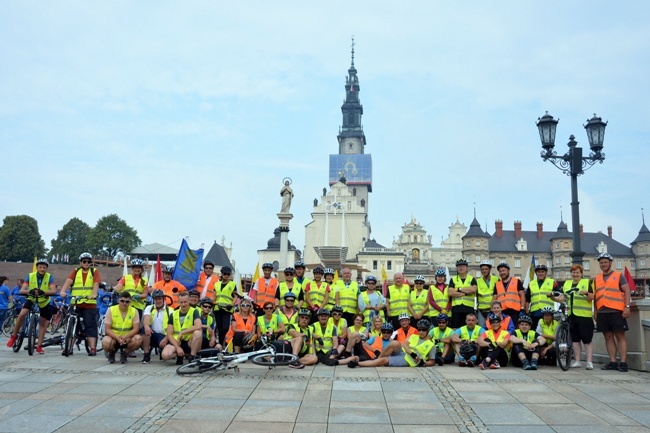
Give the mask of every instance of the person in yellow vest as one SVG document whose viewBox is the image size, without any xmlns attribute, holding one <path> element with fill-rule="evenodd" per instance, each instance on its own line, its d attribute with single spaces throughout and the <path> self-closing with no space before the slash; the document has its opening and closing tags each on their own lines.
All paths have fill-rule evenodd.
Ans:
<svg viewBox="0 0 650 433">
<path fill-rule="evenodd" d="M 214 303 L 210 298 L 206 298 L 201 301 L 199 306 L 201 315 L 200 315 L 202 330 L 202 338 L 201 349 L 216 348 L 220 350 L 224 348 L 217 339 L 216 332 L 216 325 L 213 314 Z"/>
<path fill-rule="evenodd" d="M 313 328 L 309 325 L 311 313 L 308 309 L 300 309 L 298 322 L 294 324 L 289 325 L 287 334 L 288 333 L 291 339 L 292 353 L 300 358 L 288 366 L 291 368 L 302 369 L 306 365 L 313 365 L 318 363 L 318 358 L 315 353 L 315 344 L 313 336 Z"/>
<path fill-rule="evenodd" d="M 315 314 L 320 308 L 324 308 L 329 302 L 331 287 L 326 282 L 322 280 L 324 273 L 324 269 L 319 266 L 313 269 L 314 281 L 308 281 L 304 286 L 305 300 L 308 308 L 312 311 L 313 315 L 312 321 L 318 320 Z"/>
<path fill-rule="evenodd" d="M 513 354 L 512 361 L 512 366 L 521 367 L 525 370 L 537 370 L 541 348 L 546 342 L 543 336 L 539 335 L 536 331 L 531 330 L 531 326 L 533 321 L 529 315 L 522 313 L 518 319 L 518 329 L 511 335 L 510 340 Z"/>
<path fill-rule="evenodd" d="M 435 323 L 435 317 L 439 314 L 445 314 L 449 316 L 451 315 L 452 300 L 449 296 L 449 287 L 446 282 L 446 272 L 444 268 L 437 268 L 435 275 L 435 283 L 431 285 L 428 293 L 429 315 L 429 319 Z"/>
<path fill-rule="evenodd" d="M 558 321 L 554 319 L 555 310 L 551 307 L 543 307 L 541 311 L 542 315 L 542 319 L 538 323 L 536 330 L 537 333 L 544 337 L 546 344 L 542 346 L 542 349 L 540 353 L 540 363 L 551 366 L 556 366 L 557 354 L 555 343 L 555 339 L 557 327 L 559 323 Z"/>
<path fill-rule="evenodd" d="M 501 327 L 501 318 L 494 313 L 490 313 L 488 317 L 490 324 L 490 329 L 488 329 L 478 338 L 477 343 L 481 349 L 481 355 L 483 359 L 480 365 L 481 370 L 490 369 L 500 369 L 501 365 L 506 366 L 508 362 L 509 356 L 508 348 L 510 343 L 510 336 L 509 332 Z"/>
<path fill-rule="evenodd" d="M 479 312 L 477 316 L 478 320 L 478 325 L 481 327 L 485 327 L 488 314 L 491 312 L 491 302 L 492 302 L 496 284 L 500 277 L 491 274 L 492 266 L 492 261 L 488 260 L 485 260 L 480 263 L 480 270 L 481 276 L 477 280 L 477 308 Z"/>
<path fill-rule="evenodd" d="M 474 367 L 479 360 L 479 347 L 476 343 L 479 337 L 486 330 L 478 325 L 478 319 L 476 313 L 468 313 L 466 317 L 466 324 L 456 330 L 450 338 L 450 342 L 454 348 L 454 352 L 458 354 L 458 365 L 461 367 Z"/>
<path fill-rule="evenodd" d="M 115 293 L 126 292 L 130 294 L 132 305 L 137 311 L 141 320 L 145 305 L 146 298 L 149 293 L 147 282 L 147 279 L 143 276 L 144 266 L 144 262 L 140 259 L 136 258 L 131 260 L 132 273 L 122 277 L 114 288 Z"/>
<path fill-rule="evenodd" d="M 335 303 L 343 308 L 343 317 L 349 325 L 353 322 L 354 317 L 358 311 L 358 298 L 360 291 L 357 282 L 351 279 L 352 273 L 349 268 L 343 268 L 342 273 L 342 277 L 336 284 Z"/>
<path fill-rule="evenodd" d="M 258 341 L 262 335 L 266 335 L 269 341 L 270 342 L 280 338 L 286 333 L 286 326 L 280 315 L 275 312 L 275 304 L 271 301 L 267 301 L 263 306 L 264 315 L 257 317 L 257 329 Z"/>
<path fill-rule="evenodd" d="M 199 303 L 200 299 L 200 293 L 197 289 L 192 289 L 187 291 L 188 295 L 189 295 L 190 305 L 191 307 L 200 309 Z M 214 307 L 214 302 L 213 305 Z"/>
<path fill-rule="evenodd" d="M 179 308 L 170 313 L 166 332 L 168 343 L 162 351 L 162 360 L 168 360 L 176 357 L 176 365 L 182 365 L 185 357 L 188 357 L 190 361 L 194 359 L 201 346 L 202 340 L 202 325 L 199 311 L 189 305 L 189 295 L 186 291 L 179 294 Z"/>
<path fill-rule="evenodd" d="M 516 324 L 519 315 L 525 306 L 525 291 L 523 284 L 519 278 L 510 276 L 510 267 L 508 263 L 502 262 L 496 267 L 499 273 L 500 279 L 496 284 L 493 299 L 501 302 L 504 313 L 511 317 Z"/>
<path fill-rule="evenodd" d="M 166 334 L 169 315 L 173 309 L 167 306 L 165 302 L 165 293 L 161 290 L 153 290 L 151 295 L 153 300 L 153 304 L 147 306 L 143 314 L 143 343 L 142 347 L 144 352 L 142 363 L 145 364 L 150 362 L 151 358 L 151 352 L 154 347 L 158 349 L 161 354 L 168 341 Z"/>
<path fill-rule="evenodd" d="M 295 262 L 294 266 L 295 272 L 295 281 L 304 289 L 312 280 L 306 277 L 305 278 L 306 267 L 305 263 L 300 260 Z"/>
<path fill-rule="evenodd" d="M 284 296 L 288 291 L 296 295 L 296 302 L 295 307 L 301 310 L 304 300 L 304 292 L 302 286 L 294 280 L 295 274 L 295 269 L 292 267 L 287 267 L 284 269 L 285 281 L 281 282 L 280 283 L 276 291 L 275 298 L 276 306 L 280 307 L 284 305 Z"/>
<path fill-rule="evenodd" d="M 425 280 L 423 276 L 419 275 L 414 278 L 414 288 L 410 293 L 410 295 L 407 301 L 407 309 L 411 317 L 411 325 L 415 326 L 420 319 L 429 317 L 428 312 L 429 312 L 428 297 L 429 290 L 424 288 Z"/>
<path fill-rule="evenodd" d="M 199 278 L 197 282 L 196 289 L 200 295 L 200 299 L 209 299 L 216 302 L 216 296 L 214 290 L 214 284 L 219 280 L 217 275 L 214 272 L 215 263 L 208 259 L 207 259 L 203 263 L 203 271 L 199 274 Z"/>
<path fill-rule="evenodd" d="M 452 278 L 449 284 L 449 295 L 452 300 L 451 328 L 456 329 L 464 325 L 467 314 L 475 311 L 475 301 L 477 289 L 477 283 L 475 278 L 468 274 L 468 262 L 464 259 L 460 259 L 456 261 L 457 275 Z"/>
<path fill-rule="evenodd" d="M 572 368 L 579 368 L 582 366 L 581 361 L 581 342 L 584 348 L 586 359 L 586 370 L 593 370 L 593 345 L 592 343 L 594 331 L 593 306 L 594 295 L 592 286 L 589 279 L 583 278 L 583 266 L 575 264 L 570 268 L 571 280 L 564 281 L 563 292 L 567 293 L 575 288 L 579 291 L 574 294 L 573 303 L 570 307 L 569 315 L 571 316 L 571 336 L 573 343 L 573 347 L 574 360 L 571 365 Z M 569 302 L 569 295 L 562 294 L 556 300 L 559 302 Z"/>
<path fill-rule="evenodd" d="M 22 308 L 19 314 L 10 338 L 7 343 L 7 347 L 13 347 L 16 341 L 18 332 L 22 327 L 25 319 L 35 302 L 38 304 L 40 312 L 39 331 L 37 343 L 36 352 L 41 355 L 45 353 L 42 348 L 42 344 L 47 327 L 55 310 L 50 304 L 50 296 L 57 294 L 53 276 L 47 272 L 50 263 L 45 259 L 38 259 L 36 263 L 36 271 L 29 274 L 23 283 L 19 294 L 24 296 L 29 295 Z"/>
<path fill-rule="evenodd" d="M 176 280 L 172 280 L 172 276 L 174 271 L 174 266 L 165 266 L 162 271 L 162 275 L 163 279 L 154 283 L 151 290 L 162 290 L 165 294 L 171 298 L 172 302 L 171 306 L 173 309 L 177 309 L 179 304 L 178 301 L 178 297 L 179 293 L 187 291 L 187 288 L 183 284 Z"/>
<path fill-rule="evenodd" d="M 628 372 L 628 366 L 626 362 L 628 346 L 625 333 L 628 329 L 627 319 L 630 315 L 630 308 L 631 296 L 629 283 L 634 285 L 634 281 L 627 281 L 623 274 L 612 270 L 613 257 L 607 253 L 603 253 L 598 256 L 599 268 L 603 272 L 595 277 L 594 282 L 595 305 L 598 331 L 604 334 L 607 351 L 611 361 L 600 369 L 605 370 L 618 370 L 622 372 Z M 620 364 L 616 360 L 617 348 L 620 359 Z"/>
<path fill-rule="evenodd" d="M 326 303 L 323 307 L 330 309 L 332 312 L 335 305 L 335 299 L 336 285 L 333 280 L 334 278 L 335 272 L 333 268 L 324 268 L 324 279 L 326 284 L 330 289 L 327 305 Z"/>
<path fill-rule="evenodd" d="M 393 279 L 394 283 L 388 287 L 386 293 L 387 307 L 386 311 L 390 321 L 394 328 L 397 329 L 400 327 L 400 315 L 404 314 L 408 314 L 407 304 L 410 294 L 410 289 L 409 285 L 404 283 L 404 278 L 403 274 L 398 272 L 394 274 Z"/>
<path fill-rule="evenodd" d="M 329 321 L 330 313 L 329 309 L 321 308 L 317 313 L 318 317 L 318 321 L 312 325 L 315 352 L 318 362 L 328 366 L 345 365 L 351 362 L 357 363 L 360 359 L 356 356 L 348 356 L 343 359 L 337 359 L 340 355 L 340 350 L 337 332 L 337 328 L 333 323 Z"/>
<path fill-rule="evenodd" d="M 358 305 L 358 310 L 364 315 L 364 325 L 368 326 L 373 321 L 375 317 L 380 317 L 383 322 L 384 316 L 384 310 L 387 302 L 380 292 L 376 291 L 377 279 L 373 276 L 369 274 L 366 278 L 365 283 L 367 289 L 359 294 L 357 303 Z"/>
<path fill-rule="evenodd" d="M 277 289 L 278 289 L 279 283 L 277 278 L 272 277 L 272 272 L 274 268 L 273 264 L 269 262 L 262 263 L 262 269 L 263 275 L 259 277 L 252 288 L 249 292 L 249 295 L 253 301 L 259 306 L 263 306 L 268 302 L 274 302 Z"/>
<path fill-rule="evenodd" d="M 455 352 L 451 340 L 454 333 L 453 329 L 447 326 L 449 319 L 447 315 L 441 313 L 436 318 L 436 325 L 430 329 L 429 335 L 436 347 L 436 351 L 435 362 L 440 366 L 454 363 L 455 357 Z M 467 313 L 471 315 L 475 313 Z"/>
<path fill-rule="evenodd" d="M 347 339 L 349 334 L 348 329 L 348 324 L 347 320 L 343 318 L 343 308 L 339 305 L 335 305 L 331 312 L 331 316 L 330 321 L 337 327 L 337 331 L 339 338 L 339 343 L 345 345 L 347 344 Z"/>
<path fill-rule="evenodd" d="M 289 325 L 298 323 L 299 314 L 298 316 L 299 310 L 294 307 L 296 298 L 295 294 L 291 292 L 287 292 L 284 296 L 284 305 L 277 308 L 277 314 L 281 321 L 284 325 L 286 329 L 285 336 L 285 340 L 289 340 L 292 338 L 286 334 L 290 330 Z"/>
<path fill-rule="evenodd" d="M 402 367 L 431 366 L 435 365 L 435 361 L 436 349 L 434 341 L 430 340 L 429 331 L 431 324 L 428 319 L 421 319 L 417 324 L 417 333 L 412 335 L 402 343 L 395 341 L 391 341 L 376 359 L 359 362 L 359 366 L 366 367 L 388 366 L 393 367 Z"/>
<path fill-rule="evenodd" d="M 558 285 L 556 281 L 551 278 L 547 278 L 548 269 L 546 265 L 542 264 L 538 264 L 535 268 L 535 272 L 536 278 L 530 282 L 528 287 L 525 291 L 525 311 L 532 319 L 532 328 L 536 329 L 538 322 L 542 318 L 541 309 L 546 306 L 550 307 L 554 307 L 554 301 L 552 293 L 557 290 Z"/>
<path fill-rule="evenodd" d="M 102 346 L 104 350 L 108 355 L 108 363 L 114 363 L 117 350 L 121 350 L 120 361 L 121 364 L 127 363 L 128 353 L 134 351 L 142 345 L 142 338 L 139 334 L 140 330 L 140 318 L 136 308 L 132 306 L 132 297 L 129 292 L 124 291 L 119 295 L 118 304 L 109 308 L 105 316 L 105 335 L 102 340 Z"/>
<path fill-rule="evenodd" d="M 255 314 L 252 310 L 252 304 L 250 300 L 246 298 L 241 303 L 239 312 L 235 312 L 232 317 L 231 326 L 226 336 L 225 345 L 228 346 L 232 341 L 232 346 L 234 353 L 249 352 L 253 350 L 257 339 L 256 331 L 255 330 L 257 318 Z"/>
<path fill-rule="evenodd" d="M 237 288 L 235 283 L 232 279 L 232 268 L 229 266 L 223 266 L 221 269 L 221 276 L 220 280 L 214 284 L 215 295 L 216 297 L 214 313 L 218 340 L 222 343 L 226 341 L 226 335 L 229 331 L 232 319 L 232 314 L 236 299 L 236 292 Z"/>
<path fill-rule="evenodd" d="M 61 288 L 59 295 L 64 298 L 68 289 L 72 287 L 70 295 L 74 297 L 82 297 L 76 303 L 77 309 L 77 313 L 83 320 L 84 330 L 87 340 L 87 344 L 90 349 L 89 356 L 96 356 L 96 347 L 98 334 L 97 317 L 97 297 L 100 283 L 102 282 L 99 271 L 95 268 L 91 268 L 92 254 L 85 252 L 79 256 L 80 267 L 71 272 Z"/>
</svg>

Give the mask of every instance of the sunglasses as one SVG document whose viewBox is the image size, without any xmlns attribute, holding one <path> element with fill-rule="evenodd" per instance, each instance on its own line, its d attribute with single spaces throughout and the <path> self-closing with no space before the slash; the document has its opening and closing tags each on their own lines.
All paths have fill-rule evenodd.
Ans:
<svg viewBox="0 0 650 433">
<path fill-rule="evenodd" d="M 249 308 L 252 306 L 249 304 L 242 304 L 241 307 L 243 308 L 246 307 L 244 308 Z"/>
<path fill-rule="evenodd" d="M 382 334 L 392 334 L 393 331 L 387 330 L 382 330 L 382 332 L 381 330 Z"/>
<path fill-rule="evenodd" d="M 342 316 L 342 313 L 336 312 L 331 314 L 334 316 Z"/>
<path fill-rule="evenodd" d="M 204 267 L 204 270 L 212 270 L 215 268 L 211 267 Z"/>
<path fill-rule="evenodd" d="M 427 328 L 420 328 L 419 327 L 418 332 L 428 332 L 429 329 Z"/>
<path fill-rule="evenodd" d="M 425 283 L 421 282 L 415 282 L 415 285 L 422 285 Z"/>
<path fill-rule="evenodd" d="M 288 302 L 295 302 L 295 299 L 285 299 L 285 303 Z"/>
<path fill-rule="evenodd" d="M 222 273 L 223 276 L 229 276 L 232 274 L 228 273 Z"/>
<path fill-rule="evenodd" d="M 272 310 L 270 311 L 274 310 L 274 307 L 264 307 L 264 310 Z"/>
<path fill-rule="evenodd" d="M 130 300 L 123 300 L 121 299 L 117 302 L 122 303 L 130 303 Z"/>
<path fill-rule="evenodd" d="M 208 309 L 213 307 L 211 306 L 213 305 L 202 305 L 202 308 L 208 308 Z"/>
<path fill-rule="evenodd" d="M 85 264 L 89 264 L 92 262 L 89 260 L 81 260 L 81 262 L 79 263 Z"/>
<path fill-rule="evenodd" d="M 295 274 L 291 273 L 285 273 L 285 276 L 292 276 Z"/>
</svg>

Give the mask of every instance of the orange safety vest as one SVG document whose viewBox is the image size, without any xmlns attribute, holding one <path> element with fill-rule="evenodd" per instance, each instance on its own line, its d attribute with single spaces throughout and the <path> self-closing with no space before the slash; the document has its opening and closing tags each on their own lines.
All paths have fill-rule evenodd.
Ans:
<svg viewBox="0 0 650 433">
<path fill-rule="evenodd" d="M 400 327 L 397 333 L 396 339 L 401 343 L 409 339 L 412 335 L 416 335 L 417 333 L 417 329 L 413 327 L 409 327 L 409 329 L 407 333 L 404 332 L 404 328 Z"/>
<path fill-rule="evenodd" d="M 510 323 L 512 319 L 510 316 L 506 315 L 502 315 L 501 325 L 501 329 L 506 330 L 510 329 Z M 486 329 L 491 329 L 490 319 L 486 319 Z"/>
<path fill-rule="evenodd" d="M 255 303 L 261 307 L 267 302 L 275 303 L 275 295 L 279 284 L 277 278 L 271 278 L 268 286 L 266 286 L 266 281 L 264 277 L 260 277 L 257 281 L 257 292 L 256 296 Z"/>
<path fill-rule="evenodd" d="M 620 290 L 621 272 L 612 272 L 609 276 L 605 282 L 605 280 L 602 273 L 596 276 L 595 281 L 595 293 L 596 309 L 607 308 L 623 311 L 625 307 L 624 293 Z"/>
<path fill-rule="evenodd" d="M 521 311 L 521 301 L 519 293 L 518 294 L 519 279 L 515 277 L 512 277 L 508 285 L 508 289 L 506 290 L 501 279 L 496 284 L 497 299 L 501 302 L 503 309 L 511 309 L 517 311 Z"/>
<path fill-rule="evenodd" d="M 179 304 L 178 297 L 179 293 L 187 290 L 185 286 L 179 282 L 174 280 L 167 281 L 161 280 L 153 284 L 152 289 L 155 290 L 160 289 L 168 296 L 172 299 L 172 304 L 171 306 L 174 310 L 178 308 Z M 176 289 L 176 291 L 173 290 Z"/>
<path fill-rule="evenodd" d="M 196 286 L 196 289 L 200 294 L 201 299 L 211 299 L 214 303 L 216 300 L 215 292 L 214 288 L 214 284 L 218 282 L 219 278 L 217 274 L 213 273 L 210 277 L 210 281 L 206 289 L 205 298 L 202 294 L 204 289 L 206 285 L 207 276 L 203 270 L 200 274 L 199 279 Z"/>
<path fill-rule="evenodd" d="M 376 359 L 377 357 L 374 352 L 374 351 L 378 350 L 381 352 L 383 348 L 383 340 L 381 336 L 376 336 L 373 341 L 373 343 L 368 345 L 373 349 L 370 349 L 366 347 L 364 347 L 364 349 L 370 357 L 372 359 Z"/>
<path fill-rule="evenodd" d="M 243 317 L 238 313 L 234 313 L 232 319 L 236 324 L 237 329 L 245 329 L 245 333 L 253 333 L 256 322 L 256 316 L 253 314 L 249 314 L 245 323 Z M 226 345 L 230 343 L 234 335 L 232 323 L 226 336 Z"/>
</svg>

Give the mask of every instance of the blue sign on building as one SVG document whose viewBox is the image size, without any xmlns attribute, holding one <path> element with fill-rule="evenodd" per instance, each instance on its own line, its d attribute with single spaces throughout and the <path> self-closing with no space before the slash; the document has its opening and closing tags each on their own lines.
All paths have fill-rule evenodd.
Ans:
<svg viewBox="0 0 650 433">
<path fill-rule="evenodd" d="M 330 155 L 329 174 L 329 181 L 330 185 L 338 182 L 341 177 L 341 172 L 345 177 L 348 184 L 360 184 L 372 186 L 372 160 L 370 154 L 335 154 Z"/>
</svg>

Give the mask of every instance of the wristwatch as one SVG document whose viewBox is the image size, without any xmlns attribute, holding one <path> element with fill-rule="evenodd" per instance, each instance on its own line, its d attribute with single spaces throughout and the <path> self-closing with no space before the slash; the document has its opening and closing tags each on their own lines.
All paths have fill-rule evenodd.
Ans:
<svg viewBox="0 0 650 433">
<path fill-rule="evenodd" d="M 630 305 L 625 305 L 625 308 L 630 308 Z"/>
</svg>

